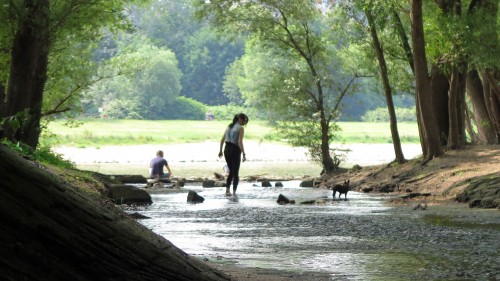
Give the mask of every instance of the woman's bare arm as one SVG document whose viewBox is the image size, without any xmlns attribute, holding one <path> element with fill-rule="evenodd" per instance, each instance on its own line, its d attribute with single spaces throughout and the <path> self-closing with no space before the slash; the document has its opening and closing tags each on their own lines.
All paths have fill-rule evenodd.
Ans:
<svg viewBox="0 0 500 281">
<path fill-rule="evenodd" d="M 243 155 L 243 162 L 246 161 L 246 156 L 243 143 L 244 133 L 244 129 L 242 126 L 239 131 L 238 142 L 238 144 Z"/>
<path fill-rule="evenodd" d="M 219 158 L 221 158 L 223 154 L 223 152 L 222 151 L 225 140 L 225 137 L 227 129 L 226 130 L 223 135 L 220 142 L 220 146 L 219 155 L 218 153 Z"/>
</svg>

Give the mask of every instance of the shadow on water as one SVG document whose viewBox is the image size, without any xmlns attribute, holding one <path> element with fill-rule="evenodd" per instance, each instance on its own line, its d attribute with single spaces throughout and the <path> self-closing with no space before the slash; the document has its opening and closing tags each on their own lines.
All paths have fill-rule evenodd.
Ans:
<svg viewBox="0 0 500 281">
<path fill-rule="evenodd" d="M 154 204 L 139 211 L 152 219 L 141 220 L 142 224 L 162 235 L 189 254 L 212 259 L 217 258 L 237 263 L 243 266 L 279 269 L 298 272 L 312 271 L 327 273 L 336 280 L 500 280 L 500 217 L 498 212 L 488 212 L 432 207 L 425 211 L 413 211 L 411 207 L 388 207 L 385 198 L 349 191 L 348 200 L 332 199 L 331 190 L 299 188 L 299 182 L 285 182 L 284 188 L 263 188 L 246 182 L 239 186 L 237 199 L 224 197 L 224 188 L 205 189 L 199 186 L 187 186 L 178 193 L 152 194 Z M 186 204 L 187 190 L 194 190 L 206 199 L 202 204 Z M 277 205 L 276 200 L 280 193 L 297 201 L 296 205 Z M 302 206 L 299 202 L 318 200 L 320 204 Z"/>
</svg>

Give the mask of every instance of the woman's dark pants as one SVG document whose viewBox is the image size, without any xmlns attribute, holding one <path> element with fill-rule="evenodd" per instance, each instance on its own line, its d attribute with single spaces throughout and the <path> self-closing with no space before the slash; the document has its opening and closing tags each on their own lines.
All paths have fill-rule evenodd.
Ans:
<svg viewBox="0 0 500 281">
<path fill-rule="evenodd" d="M 237 188 L 239 181 L 239 171 L 241 159 L 241 149 L 236 144 L 225 142 L 224 156 L 226 161 L 229 168 L 229 174 L 226 181 L 226 188 L 229 189 L 231 185 L 231 181 L 233 184 L 233 192 L 235 192 Z"/>
</svg>

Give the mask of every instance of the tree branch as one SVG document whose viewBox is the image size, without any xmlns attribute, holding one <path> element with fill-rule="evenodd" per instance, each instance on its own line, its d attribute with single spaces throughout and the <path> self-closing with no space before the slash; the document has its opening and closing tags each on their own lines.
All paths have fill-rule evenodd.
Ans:
<svg viewBox="0 0 500 281">
<path fill-rule="evenodd" d="M 333 117 L 335 112 L 337 112 L 340 105 L 341 101 L 343 98 L 347 93 L 353 82 L 358 78 L 363 78 L 372 77 L 374 76 L 361 75 L 355 74 L 350 80 L 346 86 L 345 86 L 340 95 L 335 102 L 335 105 L 332 111 L 328 114 L 327 121 L 330 122 Z"/>
<path fill-rule="evenodd" d="M 117 73 L 116 75 L 104 76 L 89 82 L 83 85 L 78 84 L 74 89 L 73 89 L 63 98 L 54 106 L 54 108 L 41 114 L 43 117 L 68 111 L 72 109 L 71 107 L 67 107 L 63 109 L 60 109 L 64 104 L 66 102 L 78 92 L 82 89 L 89 87 L 89 86 L 106 79 L 111 79 L 119 76 L 123 74 L 124 73 Z"/>
<path fill-rule="evenodd" d="M 307 89 L 304 91 L 313 99 L 316 104 L 320 103 L 319 102 L 319 101 L 312 91 L 311 91 Z"/>
</svg>

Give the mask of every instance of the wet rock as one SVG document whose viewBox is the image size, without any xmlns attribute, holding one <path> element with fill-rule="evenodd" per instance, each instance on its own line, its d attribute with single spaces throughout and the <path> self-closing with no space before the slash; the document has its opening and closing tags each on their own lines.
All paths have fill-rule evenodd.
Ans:
<svg viewBox="0 0 500 281">
<path fill-rule="evenodd" d="M 225 178 L 222 174 L 215 172 L 214 175 L 217 180 L 221 181 L 225 180 Z"/>
<path fill-rule="evenodd" d="M 202 187 L 207 188 L 211 188 L 215 187 L 215 181 L 213 180 L 204 180 L 202 183 Z"/>
<path fill-rule="evenodd" d="M 267 180 L 263 180 L 261 183 L 262 187 L 272 187 L 271 183 L 269 183 L 271 182 Z"/>
<path fill-rule="evenodd" d="M 280 182 L 276 182 L 275 184 L 275 187 L 283 187 L 283 183 L 279 181 Z"/>
<path fill-rule="evenodd" d="M 158 188 L 158 189 L 167 187 L 169 186 L 164 186 L 166 185 L 162 183 L 164 182 L 158 181 L 154 181 L 149 183 L 151 184 L 147 186 L 151 188 Z"/>
<path fill-rule="evenodd" d="M 178 188 L 183 187 L 184 187 L 185 183 L 186 183 L 186 179 L 184 178 L 180 178 L 174 183 L 174 187 Z"/>
<path fill-rule="evenodd" d="M 147 183 L 147 178 L 141 175 L 112 175 L 110 177 L 119 182 L 124 184 L 128 183 L 132 184 Z"/>
<path fill-rule="evenodd" d="M 147 181 L 146 188 L 173 188 L 175 185 L 176 187 L 176 182 L 173 182 L 168 179 L 148 179 Z"/>
<path fill-rule="evenodd" d="M 314 180 L 310 179 L 311 180 L 305 180 L 300 183 L 300 187 L 314 187 Z"/>
<path fill-rule="evenodd" d="M 146 180 L 148 181 L 146 182 L 151 182 L 151 181 L 155 182 L 159 181 L 163 183 L 172 183 L 171 179 L 167 178 L 151 178 Z"/>
<path fill-rule="evenodd" d="M 137 212 L 136 212 L 129 214 L 129 216 L 135 219 L 150 219 L 150 217 L 143 215 Z"/>
<path fill-rule="evenodd" d="M 285 196 L 281 194 L 279 194 L 277 201 L 278 204 L 282 205 L 291 204 L 295 204 L 295 200 L 291 200 Z"/>
<path fill-rule="evenodd" d="M 215 187 L 226 187 L 226 182 L 224 181 L 215 181 L 214 186 Z"/>
<path fill-rule="evenodd" d="M 143 189 L 128 185 L 113 185 L 109 187 L 107 195 L 114 203 L 119 205 L 123 204 L 130 205 L 148 205 L 152 204 L 152 200 L 150 194 Z"/>
<path fill-rule="evenodd" d="M 194 191 L 189 191 L 188 194 L 187 198 L 187 202 L 192 203 L 203 203 L 205 199 L 201 196 L 199 195 Z"/>
</svg>

